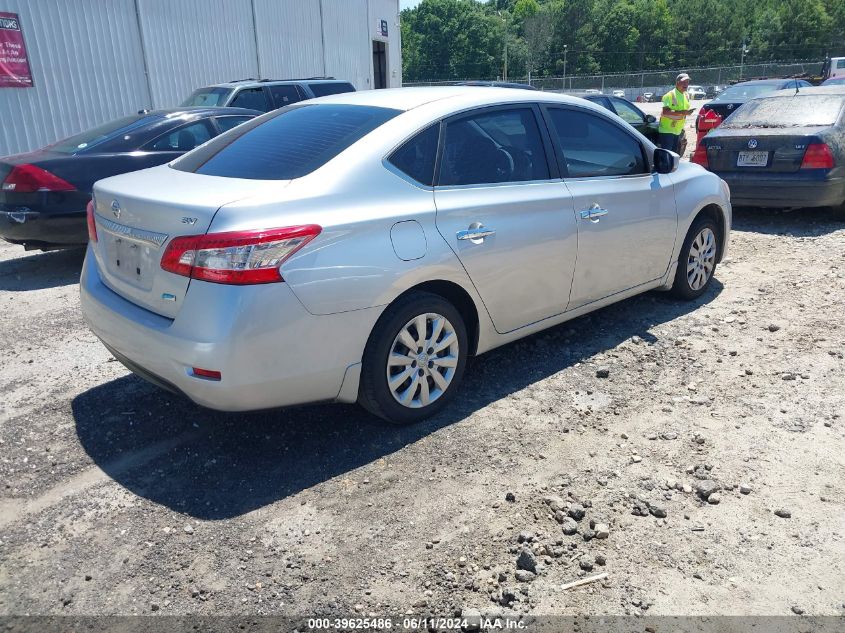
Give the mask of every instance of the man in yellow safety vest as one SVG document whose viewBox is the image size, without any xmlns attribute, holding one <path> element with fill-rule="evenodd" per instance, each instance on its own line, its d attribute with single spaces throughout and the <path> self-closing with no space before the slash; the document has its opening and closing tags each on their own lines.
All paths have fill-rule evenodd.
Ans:
<svg viewBox="0 0 845 633">
<path fill-rule="evenodd" d="M 680 137 L 684 132 L 684 124 L 686 117 L 694 111 L 690 106 L 689 98 L 686 92 L 690 82 L 690 76 L 685 73 L 680 73 L 676 78 L 675 88 L 664 95 L 662 99 L 663 106 L 659 123 L 659 141 L 660 147 L 674 152 L 678 152 Z"/>
</svg>

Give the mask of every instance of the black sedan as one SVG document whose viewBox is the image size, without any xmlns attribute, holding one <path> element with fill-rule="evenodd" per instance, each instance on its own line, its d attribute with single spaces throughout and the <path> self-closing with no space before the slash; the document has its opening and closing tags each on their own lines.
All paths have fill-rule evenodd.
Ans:
<svg viewBox="0 0 845 633">
<path fill-rule="evenodd" d="M 181 108 L 144 112 L 113 121 L 33 152 L 0 158 L 0 238 L 12 243 L 23 245 L 27 250 L 39 249 L 44 250 L 84 245 L 87 241 L 86 207 L 95 181 L 111 176 L 155 166 L 168 162 L 210 139 L 262 113 L 256 111 L 236 108 Z"/>
<path fill-rule="evenodd" d="M 583 98 L 602 106 L 615 113 L 655 144 L 659 146 L 658 121 L 653 115 L 647 115 L 629 101 L 618 97 L 602 95 L 582 95 Z M 686 150 L 687 143 L 685 135 L 681 135 L 679 153 L 682 157 Z"/>
<path fill-rule="evenodd" d="M 845 203 L 845 86 L 831 86 L 779 91 L 770 95 L 752 99 L 701 140 L 692 160 L 720 176 L 730 187 L 732 204 L 759 207 L 802 207 L 835 206 Z"/>
<path fill-rule="evenodd" d="M 701 107 L 696 118 L 697 143 L 712 129 L 717 127 L 740 106 L 753 98 L 765 95 L 781 89 L 790 89 L 811 87 L 810 83 L 804 80 L 791 78 L 792 79 L 775 79 L 755 80 L 738 83 L 723 90 L 713 100 Z"/>
</svg>

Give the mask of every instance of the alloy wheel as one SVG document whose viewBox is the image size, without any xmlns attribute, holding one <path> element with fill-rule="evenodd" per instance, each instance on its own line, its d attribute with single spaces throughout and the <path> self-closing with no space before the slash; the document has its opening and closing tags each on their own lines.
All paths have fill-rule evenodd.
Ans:
<svg viewBox="0 0 845 633">
<path fill-rule="evenodd" d="M 716 242 L 714 232 L 708 227 L 704 227 L 695 237 L 690 247 L 687 264 L 687 280 L 691 290 L 696 291 L 704 287 L 709 280 L 715 267 L 716 253 Z"/>
</svg>

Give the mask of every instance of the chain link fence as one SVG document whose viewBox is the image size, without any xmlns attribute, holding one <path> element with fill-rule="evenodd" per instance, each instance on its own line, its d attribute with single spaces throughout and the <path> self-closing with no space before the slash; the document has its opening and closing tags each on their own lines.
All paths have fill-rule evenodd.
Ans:
<svg viewBox="0 0 845 633">
<path fill-rule="evenodd" d="M 644 71 L 632 73 L 577 75 L 562 77 L 541 77 L 537 78 L 508 76 L 507 81 L 529 84 L 540 90 L 581 94 L 589 90 L 609 94 L 615 91 L 623 91 L 626 98 L 633 101 L 646 93 L 661 95 L 671 89 L 679 72 L 687 72 L 691 78 L 691 85 L 701 86 L 706 90 L 714 86 L 721 87 L 744 80 L 774 77 L 820 76 L 822 63 L 818 61 L 806 62 L 747 64 L 742 65 L 698 68 L 683 68 L 655 71 Z M 480 78 L 466 78 L 451 81 L 407 82 L 403 86 L 449 85 L 459 81 L 472 81 Z M 479 80 L 502 80 L 502 77 L 487 77 Z"/>
</svg>

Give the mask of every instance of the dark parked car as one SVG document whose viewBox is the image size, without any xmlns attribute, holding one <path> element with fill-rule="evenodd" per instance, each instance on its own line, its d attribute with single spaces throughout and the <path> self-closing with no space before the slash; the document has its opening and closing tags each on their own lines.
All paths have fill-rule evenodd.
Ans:
<svg viewBox="0 0 845 633">
<path fill-rule="evenodd" d="M 581 97 L 604 107 L 617 115 L 636 129 L 656 145 L 659 145 L 658 127 L 658 120 L 652 115 L 644 113 L 631 102 L 622 98 L 603 95 L 585 95 Z M 686 136 L 682 134 L 680 141 L 679 154 L 683 157 L 687 145 Z"/>
<path fill-rule="evenodd" d="M 265 112 L 284 107 L 303 100 L 330 95 L 356 91 L 350 82 L 329 77 L 313 77 L 306 79 L 287 79 L 281 80 L 259 79 L 243 79 L 201 88 L 194 91 L 180 106 L 186 107 L 193 106 L 236 107 L 257 110 Z"/>
<path fill-rule="evenodd" d="M 706 105 L 702 106 L 696 118 L 696 129 L 697 133 L 696 144 L 700 142 L 702 137 L 711 130 L 717 127 L 740 106 L 749 100 L 756 97 L 771 93 L 777 90 L 811 87 L 809 82 L 799 79 L 767 79 L 749 81 L 736 84 L 727 88 Z"/>
<path fill-rule="evenodd" d="M 33 152 L 0 158 L 0 238 L 12 243 L 21 244 L 28 250 L 39 249 L 45 250 L 83 245 L 87 242 L 86 207 L 95 181 L 111 176 L 159 165 L 170 161 L 210 139 L 262 113 L 256 111 L 233 108 L 181 108 L 144 112 L 113 121 Z"/>
<path fill-rule="evenodd" d="M 705 96 L 706 99 L 711 99 L 715 98 L 724 91 L 724 86 L 716 85 L 709 85 L 705 90 L 706 93 Z"/>
<path fill-rule="evenodd" d="M 845 202 L 845 86 L 804 88 L 797 92 L 791 89 L 752 99 L 701 140 L 692 160 L 715 173 L 729 184 L 732 204 L 759 207 L 800 207 L 835 206 Z"/>
<path fill-rule="evenodd" d="M 509 88 L 531 90 L 537 90 L 537 88 L 528 84 L 510 82 L 494 81 L 488 81 L 476 80 L 472 81 L 456 82 L 455 85 L 472 86 L 502 87 Z"/>
</svg>

